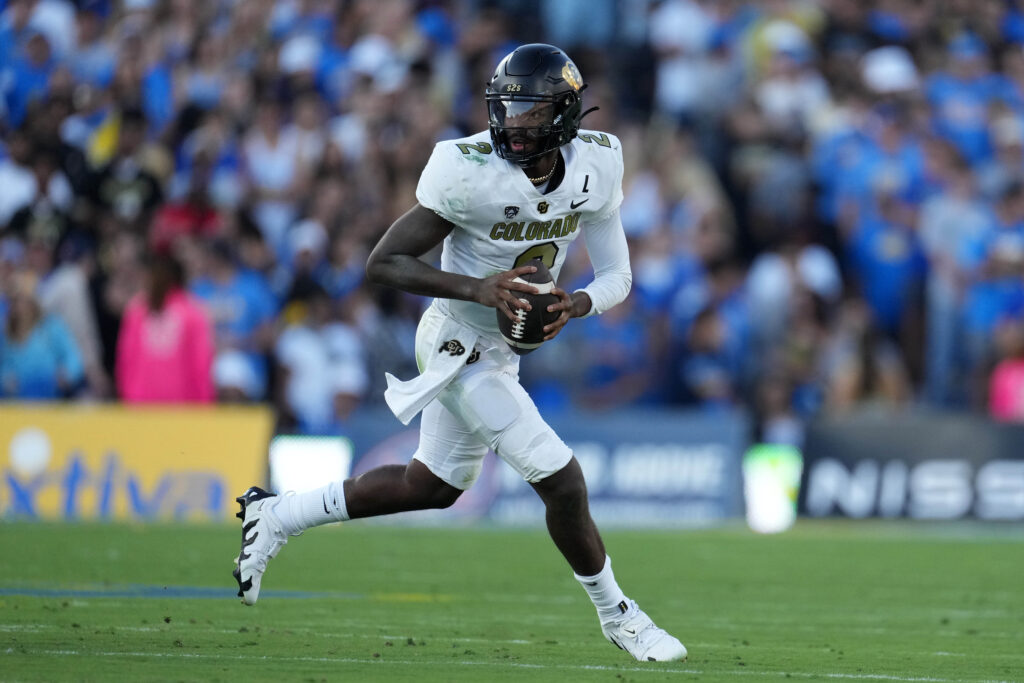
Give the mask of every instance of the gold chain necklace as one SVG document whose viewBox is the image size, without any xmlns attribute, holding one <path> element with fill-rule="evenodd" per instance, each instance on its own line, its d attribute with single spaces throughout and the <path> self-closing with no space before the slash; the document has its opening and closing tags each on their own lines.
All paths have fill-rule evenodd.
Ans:
<svg viewBox="0 0 1024 683">
<path fill-rule="evenodd" d="M 542 176 L 536 178 L 527 176 L 529 181 L 534 185 L 538 185 L 543 183 L 550 179 L 558 166 L 559 160 L 560 157 L 556 157 L 555 163 L 552 166 L 551 170 L 546 174 Z"/>
</svg>

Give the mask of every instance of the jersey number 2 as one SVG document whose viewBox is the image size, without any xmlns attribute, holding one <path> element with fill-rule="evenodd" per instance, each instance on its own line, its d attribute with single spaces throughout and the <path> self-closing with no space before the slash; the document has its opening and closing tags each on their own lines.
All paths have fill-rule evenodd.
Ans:
<svg viewBox="0 0 1024 683">
<path fill-rule="evenodd" d="M 520 254 L 516 259 L 512 268 L 517 268 L 521 266 L 528 265 L 531 260 L 538 259 L 546 266 L 550 269 L 554 268 L 555 260 L 559 248 L 556 243 L 552 241 L 532 246 Z"/>
</svg>

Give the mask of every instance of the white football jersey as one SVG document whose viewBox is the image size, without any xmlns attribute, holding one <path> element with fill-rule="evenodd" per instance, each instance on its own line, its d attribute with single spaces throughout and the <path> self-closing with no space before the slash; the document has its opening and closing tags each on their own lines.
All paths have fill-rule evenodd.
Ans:
<svg viewBox="0 0 1024 683">
<path fill-rule="evenodd" d="M 445 238 L 441 259 L 442 270 L 482 278 L 523 265 L 532 258 L 541 258 L 557 281 L 568 247 L 588 225 L 606 220 L 622 203 L 623 162 L 620 141 L 612 134 L 582 129 L 574 140 L 560 148 L 565 165 L 564 179 L 554 191 L 544 194 L 533 185 L 519 166 L 503 159 L 495 153 L 487 130 L 466 138 L 439 142 L 421 175 L 416 193 L 418 202 L 454 224 L 456 228 Z M 445 312 L 485 334 L 498 335 L 495 309 L 472 302 L 440 298 L 435 304 Z"/>
</svg>

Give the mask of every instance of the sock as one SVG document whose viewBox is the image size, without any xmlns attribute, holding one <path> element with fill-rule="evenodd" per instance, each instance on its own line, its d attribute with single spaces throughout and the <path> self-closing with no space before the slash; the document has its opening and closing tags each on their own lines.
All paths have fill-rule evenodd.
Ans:
<svg viewBox="0 0 1024 683">
<path fill-rule="evenodd" d="M 628 600 L 616 581 L 612 570 L 610 557 L 606 555 L 605 564 L 601 571 L 593 576 L 581 576 L 574 573 L 575 578 L 579 581 L 588 594 L 596 608 L 601 622 L 606 622 L 620 616 L 628 610 Z"/>
<path fill-rule="evenodd" d="M 280 520 L 287 535 L 300 535 L 305 529 L 339 521 L 345 521 L 349 519 L 344 496 L 343 481 L 336 481 L 318 489 L 300 494 L 282 496 L 273 509 Z"/>
</svg>

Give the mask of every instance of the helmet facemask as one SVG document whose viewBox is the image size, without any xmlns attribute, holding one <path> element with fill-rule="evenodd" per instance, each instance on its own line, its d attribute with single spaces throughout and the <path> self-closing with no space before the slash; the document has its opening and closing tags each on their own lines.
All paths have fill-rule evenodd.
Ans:
<svg viewBox="0 0 1024 683">
<path fill-rule="evenodd" d="M 485 97 L 488 108 L 490 134 L 498 156 L 524 167 L 531 165 L 536 160 L 572 140 L 578 131 L 581 106 L 581 101 L 578 91 L 572 90 L 552 95 L 538 95 L 495 92 L 488 87 Z"/>
</svg>

